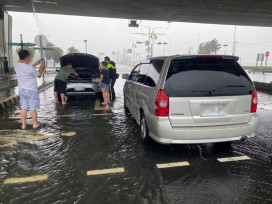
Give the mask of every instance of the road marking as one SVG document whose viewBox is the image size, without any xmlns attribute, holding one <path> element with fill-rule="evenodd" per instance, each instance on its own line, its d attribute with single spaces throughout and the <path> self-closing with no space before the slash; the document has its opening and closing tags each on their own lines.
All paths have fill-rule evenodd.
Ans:
<svg viewBox="0 0 272 204">
<path fill-rule="evenodd" d="M 7 132 L 11 130 L 9 130 L 0 130 L 0 132 Z"/>
<path fill-rule="evenodd" d="M 75 115 L 57 115 L 58 118 L 67 117 L 75 117 Z"/>
<path fill-rule="evenodd" d="M 93 114 L 93 116 L 108 116 L 113 114 L 111 113 L 104 113 L 100 114 Z"/>
<path fill-rule="evenodd" d="M 99 104 L 101 103 L 100 99 L 98 99 L 95 101 L 95 105 L 94 110 L 111 110 L 114 108 L 110 106 L 104 106 L 104 107 Z"/>
<path fill-rule="evenodd" d="M 216 159 L 220 162 L 229 162 L 234 161 L 245 160 L 249 160 L 251 159 L 247 156 L 238 156 L 236 157 L 221 158 Z"/>
<path fill-rule="evenodd" d="M 67 133 L 62 133 L 61 136 L 71 137 L 72 136 L 76 135 L 76 133 L 74 132 L 65 132 Z"/>
<path fill-rule="evenodd" d="M 87 171 L 87 176 L 98 175 L 108 174 L 117 173 L 121 173 L 125 171 L 124 168 L 114 168 L 110 169 L 96 170 Z"/>
<path fill-rule="evenodd" d="M 157 168 L 169 168 L 176 167 L 187 166 L 191 165 L 186 161 L 184 162 L 180 162 L 170 163 L 160 164 L 156 164 Z"/>
<path fill-rule="evenodd" d="M 2 145 L 0 145 L 0 148 L 2 148 L 10 146 L 15 145 L 19 142 L 26 142 L 42 140 L 52 138 L 56 138 L 62 136 L 66 137 L 70 137 L 76 135 L 76 133 L 74 132 L 67 132 L 56 135 L 48 135 L 38 132 L 32 135 L 27 131 L 25 130 L 21 130 L 17 129 L 19 130 L 0 130 L 0 142 L 6 142 Z M 1 133 L 2 132 L 4 133 Z"/>
<path fill-rule="evenodd" d="M 6 144 L 0 145 L 0 148 L 7 147 L 14 145 L 16 145 L 18 142 L 14 140 L 3 140 L 7 143 Z"/>
<path fill-rule="evenodd" d="M 44 175 L 40 175 L 28 177 L 14 178 L 10 178 L 5 180 L 3 184 L 10 184 L 23 183 L 30 182 L 43 181 L 48 179 L 48 175 L 46 174 Z"/>
</svg>

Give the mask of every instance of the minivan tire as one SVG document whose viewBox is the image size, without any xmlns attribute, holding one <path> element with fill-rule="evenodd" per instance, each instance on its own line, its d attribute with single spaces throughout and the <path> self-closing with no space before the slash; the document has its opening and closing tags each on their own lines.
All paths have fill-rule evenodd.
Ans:
<svg viewBox="0 0 272 204">
<path fill-rule="evenodd" d="M 149 131 L 146 121 L 144 114 L 141 115 L 140 124 L 140 134 L 141 142 L 144 144 L 150 144 L 151 140 L 151 138 L 149 134 Z"/>
</svg>

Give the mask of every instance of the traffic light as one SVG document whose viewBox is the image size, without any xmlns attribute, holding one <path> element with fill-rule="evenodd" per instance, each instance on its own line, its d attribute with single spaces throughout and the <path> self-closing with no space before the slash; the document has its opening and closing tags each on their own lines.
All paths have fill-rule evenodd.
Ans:
<svg viewBox="0 0 272 204">
<path fill-rule="evenodd" d="M 130 27 L 139 27 L 139 24 L 137 24 L 137 20 L 130 20 L 130 23 L 127 25 Z"/>
</svg>

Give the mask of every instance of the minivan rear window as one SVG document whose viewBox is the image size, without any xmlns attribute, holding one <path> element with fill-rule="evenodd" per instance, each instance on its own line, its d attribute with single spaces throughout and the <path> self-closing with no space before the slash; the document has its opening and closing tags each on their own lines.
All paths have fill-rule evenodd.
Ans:
<svg viewBox="0 0 272 204">
<path fill-rule="evenodd" d="M 197 57 L 192 58 L 187 58 L 183 59 L 181 58 L 172 60 L 170 64 L 166 80 L 164 87 L 164 91 L 166 92 L 169 97 L 196 97 L 219 96 L 224 96 L 247 95 L 252 94 L 254 86 L 250 79 L 246 73 L 241 66 L 237 63 L 235 59 L 213 58 Z"/>
</svg>

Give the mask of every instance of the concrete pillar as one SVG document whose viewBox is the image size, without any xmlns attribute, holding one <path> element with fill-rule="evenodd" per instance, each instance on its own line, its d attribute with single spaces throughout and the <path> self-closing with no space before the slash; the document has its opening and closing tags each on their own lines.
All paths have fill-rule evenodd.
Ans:
<svg viewBox="0 0 272 204">
<path fill-rule="evenodd" d="M 12 42 L 12 18 L 4 9 L 0 7 L 0 56 L 3 57 L 5 57 L 4 56 L 8 58 L 9 64 L 11 66 L 13 66 L 12 55 L 12 47 L 10 46 L 8 46 L 8 42 Z M 1 66 L 0 68 L 2 68 L 2 64 L 1 62 Z"/>
</svg>

